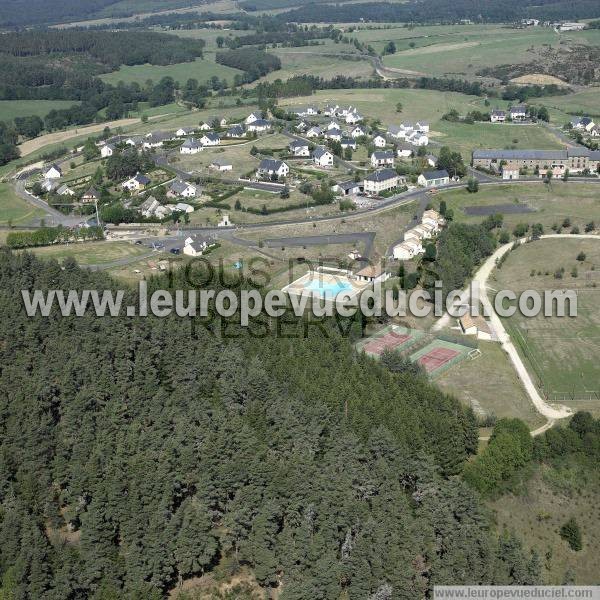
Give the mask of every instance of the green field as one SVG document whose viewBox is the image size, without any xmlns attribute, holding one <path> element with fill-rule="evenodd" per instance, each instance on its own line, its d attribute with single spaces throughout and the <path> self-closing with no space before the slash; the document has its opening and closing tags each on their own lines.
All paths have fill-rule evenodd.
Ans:
<svg viewBox="0 0 600 600">
<path fill-rule="evenodd" d="M 52 258 L 60 261 L 68 257 L 75 258 L 80 265 L 100 265 L 124 259 L 127 259 L 147 254 L 151 251 L 146 247 L 138 246 L 128 242 L 83 242 L 66 245 L 62 245 L 39 248 L 35 248 L 30 251 L 43 258 Z"/>
<path fill-rule="evenodd" d="M 510 289 L 518 293 L 531 288 L 538 291 L 567 289 L 577 293 L 577 317 L 539 317 L 527 318 L 517 312 L 514 316 L 503 320 L 516 346 L 523 357 L 534 380 L 552 401 L 557 401 L 580 409 L 600 411 L 600 364 L 598 360 L 598 349 L 600 345 L 600 288 L 596 287 L 600 278 L 596 269 L 600 269 L 600 240 L 572 239 L 567 238 L 542 240 L 520 247 L 512 251 L 500 270 L 496 271 L 490 284 L 494 289 Z M 561 268 L 565 269 L 563 278 L 557 280 L 554 275 Z M 587 258 L 582 262 L 575 259 L 583 251 Z M 577 273 L 570 272 L 577 267 Z"/>
<path fill-rule="evenodd" d="M 150 65 L 122 66 L 119 70 L 100 76 L 103 81 L 115 85 L 121 81 L 129 83 L 135 82 L 143 86 L 149 79 L 157 83 L 162 77 L 169 76 L 183 85 L 190 78 L 194 78 L 202 83 L 214 76 L 227 79 L 231 83 L 236 74 L 241 74 L 241 71 L 223 65 L 219 65 L 212 61 L 205 59 L 197 59 L 193 62 L 162 66 Z"/>
<path fill-rule="evenodd" d="M 4 183 L 0 183 L 0 224 L 5 225 L 10 222 L 14 225 L 21 225 L 29 223 L 33 219 L 44 215 L 44 211 L 32 207 L 16 195 L 12 186 Z"/>
<path fill-rule="evenodd" d="M 68 108 L 76 104 L 80 104 L 76 101 L 64 100 L 5 100 L 0 102 L 0 121 L 11 121 L 16 117 L 34 116 L 45 117 L 51 110 Z"/>
<path fill-rule="evenodd" d="M 461 151 L 466 161 L 470 162 L 472 150 L 479 148 L 491 148 L 504 149 L 508 148 L 523 149 L 538 149 L 543 150 L 562 149 L 566 146 L 549 129 L 539 125 L 522 125 L 482 123 L 469 124 L 452 122 L 441 120 L 435 126 L 435 131 L 442 134 L 434 139 L 441 143 L 449 145 L 454 149 Z"/>
<path fill-rule="evenodd" d="M 504 64 L 528 63 L 539 59 L 548 46 L 556 47 L 567 42 L 598 44 L 599 38 L 597 32 L 571 32 L 564 34 L 557 34 L 553 29 L 540 27 L 520 30 L 508 27 L 473 25 L 433 27 L 406 29 L 384 30 L 380 32 L 381 38 L 377 43 L 383 46 L 386 40 L 394 40 L 399 50 L 396 54 L 387 56 L 384 61 L 387 66 L 423 74 L 473 76 L 479 69 Z M 411 42 L 415 44 L 414 48 L 407 47 Z"/>
<path fill-rule="evenodd" d="M 549 107 L 570 114 L 585 114 L 600 117 L 600 92 L 598 88 L 592 88 L 579 91 L 569 95 L 543 98 L 540 102 Z"/>
<path fill-rule="evenodd" d="M 464 189 L 448 191 L 435 197 L 434 205 L 442 199 L 446 200 L 448 208 L 453 208 L 455 220 L 473 223 L 480 222 L 484 217 L 467 215 L 463 209 L 469 206 L 485 206 L 523 204 L 535 212 L 504 215 L 504 227 L 512 231 L 517 223 L 542 223 L 548 232 L 550 227 L 555 223 L 560 224 L 567 216 L 573 225 L 578 226 L 582 232 L 586 224 L 593 220 L 598 221 L 600 214 L 600 188 L 594 184 L 582 184 L 572 181 L 566 184 L 561 181 L 555 181 L 549 187 L 542 183 L 482 186 L 477 194 L 470 194 Z"/>
</svg>

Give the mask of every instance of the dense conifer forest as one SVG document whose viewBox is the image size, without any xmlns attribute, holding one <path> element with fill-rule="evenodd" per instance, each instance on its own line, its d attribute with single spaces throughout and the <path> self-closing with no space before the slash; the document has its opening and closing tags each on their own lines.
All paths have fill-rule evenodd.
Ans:
<svg viewBox="0 0 600 600">
<path fill-rule="evenodd" d="M 497 537 L 477 496 L 457 475 L 478 444 L 474 415 L 415 373 L 396 373 L 354 352 L 350 339 L 360 331 L 359 323 L 345 336 L 335 322 L 325 322 L 305 339 L 293 319 L 283 328 L 288 337 L 269 335 L 257 341 L 233 325 L 227 337 L 216 335 L 220 328 L 200 323 L 192 330 L 187 319 L 167 318 L 25 317 L 20 289 L 104 289 L 115 285 L 107 276 L 82 270 L 73 262 L 43 262 L 29 254 L 1 250 L 0 265 L 0 597 L 64 599 L 162 598 L 180 582 L 223 568 L 232 576 L 242 568 L 250 570 L 264 589 L 279 587 L 281 600 L 396 598 L 411 600 L 426 595 L 435 583 L 533 583 L 539 580 L 539 563 L 510 532 Z M 150 288 L 183 287 L 183 272 L 149 282 Z"/>
</svg>

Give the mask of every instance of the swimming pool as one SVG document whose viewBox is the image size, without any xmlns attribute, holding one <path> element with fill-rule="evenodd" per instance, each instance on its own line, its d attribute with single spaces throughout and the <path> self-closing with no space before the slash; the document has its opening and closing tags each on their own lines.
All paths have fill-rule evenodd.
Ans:
<svg viewBox="0 0 600 600">
<path fill-rule="evenodd" d="M 343 281 L 327 282 L 320 279 L 314 279 L 305 284 L 304 288 L 309 291 L 318 292 L 323 297 L 335 297 L 341 292 L 354 290 L 351 284 Z"/>
</svg>

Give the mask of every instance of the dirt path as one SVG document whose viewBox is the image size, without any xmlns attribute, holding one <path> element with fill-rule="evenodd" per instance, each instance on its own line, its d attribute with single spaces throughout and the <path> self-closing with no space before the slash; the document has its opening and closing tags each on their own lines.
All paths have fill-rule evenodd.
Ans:
<svg viewBox="0 0 600 600">
<path fill-rule="evenodd" d="M 112 129 L 126 126 L 141 123 L 141 118 L 127 118 L 78 128 L 74 129 L 46 134 L 22 143 L 18 146 L 21 153 L 22 158 L 48 145 L 63 142 L 79 136 L 102 132 L 107 127 Z M 153 120 L 167 116 L 168 114 L 151 116 L 149 120 Z"/>
<path fill-rule="evenodd" d="M 574 412 L 570 408 L 560 405 L 552 406 L 541 396 L 503 324 L 501 320 L 494 310 L 487 294 L 488 289 L 487 284 L 488 279 L 495 268 L 498 260 L 511 251 L 514 243 L 508 243 L 498 248 L 485 262 L 474 276 L 473 281 L 478 283 L 480 287 L 480 299 L 485 311 L 488 315 L 492 326 L 497 335 L 503 349 L 508 355 L 516 372 L 536 410 L 550 421 L 566 418 Z M 555 238 L 568 239 L 578 238 L 583 239 L 595 239 L 600 240 L 599 236 L 591 234 L 550 234 L 544 235 L 539 239 L 551 239 Z M 434 325 L 433 330 L 438 330 L 449 324 L 451 318 L 447 313 Z M 461 294 L 460 299 L 456 301 L 455 306 L 468 302 L 469 296 L 469 285 Z M 533 434 L 542 433 L 546 429 L 542 427 Z M 547 424 L 543 427 L 549 428 L 553 424 Z M 527 239 L 523 238 L 520 242 L 525 243 Z"/>
</svg>

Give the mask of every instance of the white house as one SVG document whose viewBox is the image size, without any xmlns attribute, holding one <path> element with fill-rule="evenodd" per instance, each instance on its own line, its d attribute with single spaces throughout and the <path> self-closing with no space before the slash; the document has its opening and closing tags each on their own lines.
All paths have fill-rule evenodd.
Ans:
<svg viewBox="0 0 600 600">
<path fill-rule="evenodd" d="M 233 166 L 231 161 L 223 158 L 215 158 L 211 163 L 208 168 L 222 172 L 233 171 Z"/>
<path fill-rule="evenodd" d="M 342 138 L 340 142 L 341 147 L 345 150 L 345 149 L 350 148 L 354 151 L 357 149 L 357 143 L 354 139 L 350 138 Z"/>
<path fill-rule="evenodd" d="M 491 112 L 490 117 L 490 121 L 493 123 L 504 123 L 506 120 L 506 112 L 503 110 L 496 109 Z"/>
<path fill-rule="evenodd" d="M 44 173 L 43 171 L 43 175 L 45 179 L 58 179 L 63 176 L 62 175 L 62 171 L 58 165 L 54 164 L 52 164 Z"/>
<path fill-rule="evenodd" d="M 361 190 L 361 182 L 347 181 L 345 182 L 336 183 L 333 187 L 332 185 L 332 190 L 337 193 L 340 193 L 345 196 L 358 194 Z"/>
<path fill-rule="evenodd" d="M 155 216 L 157 209 L 161 206 L 159 202 L 152 196 L 151 196 L 143 202 L 138 208 L 139 211 L 142 216 L 148 218 Z"/>
<path fill-rule="evenodd" d="M 100 192 L 96 188 L 92 186 L 88 190 L 84 192 L 80 199 L 81 203 L 87 204 L 96 202 L 100 200 L 101 196 Z"/>
<path fill-rule="evenodd" d="M 75 192 L 69 187 L 65 184 L 64 184 L 57 188 L 56 193 L 57 195 L 62 196 L 74 196 Z"/>
<path fill-rule="evenodd" d="M 115 146 L 112 144 L 106 144 L 101 147 L 100 152 L 102 158 L 107 158 L 113 155 L 115 151 Z"/>
<path fill-rule="evenodd" d="M 346 116 L 346 123 L 352 125 L 354 125 L 358 123 L 363 120 L 362 114 L 361 116 L 357 111 L 349 113 Z"/>
<path fill-rule="evenodd" d="M 253 123 L 258 120 L 262 120 L 263 116 L 262 112 L 252 112 L 245 120 L 246 125 Z"/>
<path fill-rule="evenodd" d="M 254 121 L 247 126 L 247 131 L 252 132 L 261 133 L 270 130 L 272 126 L 270 122 L 262 119 L 257 119 L 259 120 Z"/>
<path fill-rule="evenodd" d="M 394 166 L 395 157 L 393 151 L 374 151 L 371 156 L 371 165 L 374 167 Z"/>
<path fill-rule="evenodd" d="M 298 157 L 310 157 L 310 149 L 308 143 L 301 140 L 293 140 L 289 145 L 289 150 L 291 155 Z"/>
<path fill-rule="evenodd" d="M 189 138 L 181 145 L 180 150 L 180 154 L 197 154 L 203 150 L 203 146 L 200 141 L 194 138 Z"/>
<path fill-rule="evenodd" d="M 193 127 L 180 127 L 176 132 L 176 136 L 179 137 L 186 137 L 192 135 L 195 131 Z"/>
<path fill-rule="evenodd" d="M 440 213 L 432 209 L 424 211 L 421 221 L 423 225 L 424 224 L 429 225 L 433 227 L 436 234 L 440 229 L 440 228 L 446 224 L 444 217 L 442 217 Z"/>
<path fill-rule="evenodd" d="M 212 132 L 208 132 L 203 135 L 200 141 L 203 146 L 218 146 L 221 142 L 220 136 L 217 134 Z"/>
<path fill-rule="evenodd" d="M 387 141 L 385 137 L 381 135 L 378 135 L 373 138 L 373 144 L 378 148 L 385 148 L 387 144 Z"/>
<path fill-rule="evenodd" d="M 359 125 L 352 130 L 350 134 L 353 139 L 357 139 L 357 138 L 366 136 L 366 131 Z"/>
<path fill-rule="evenodd" d="M 393 247 L 393 257 L 397 260 L 410 260 L 416 256 L 423 253 L 424 251 L 422 244 L 417 238 L 411 238 Z"/>
<path fill-rule="evenodd" d="M 521 122 L 527 119 L 527 111 L 526 106 L 522 105 L 517 105 L 509 108 L 509 114 L 513 122 Z"/>
<path fill-rule="evenodd" d="M 427 146 L 429 143 L 429 137 L 422 133 L 416 131 L 405 137 L 407 141 L 415 146 Z"/>
<path fill-rule="evenodd" d="M 130 137 L 125 138 L 124 143 L 129 146 L 136 147 L 141 144 L 146 139 L 142 136 L 130 136 Z"/>
<path fill-rule="evenodd" d="M 245 137 L 246 133 L 245 129 L 242 125 L 237 124 L 233 126 L 227 131 L 226 135 L 231 138 L 241 138 Z"/>
<path fill-rule="evenodd" d="M 125 189 L 131 191 L 140 191 L 146 188 L 146 187 L 151 181 L 148 177 L 142 174 L 138 173 L 133 177 L 123 183 L 122 186 Z"/>
<path fill-rule="evenodd" d="M 171 140 L 173 136 L 170 133 L 162 131 L 155 131 L 147 134 L 145 139 L 142 145 L 146 149 L 157 148 L 163 146 L 164 142 Z"/>
<path fill-rule="evenodd" d="M 418 176 L 418 184 L 423 187 L 436 187 L 445 185 L 449 184 L 450 180 L 450 176 L 446 170 L 437 170 L 433 171 L 427 171 Z"/>
<path fill-rule="evenodd" d="M 333 166 L 334 162 L 334 156 L 330 151 L 323 147 L 319 146 L 314 150 L 313 155 L 313 160 L 315 164 L 322 167 L 326 167 Z"/>
<path fill-rule="evenodd" d="M 266 176 L 271 177 L 275 175 L 280 178 L 285 177 L 289 174 L 289 166 L 285 162 L 275 159 L 263 159 L 260 164 L 256 174 L 260 177 L 264 177 Z"/>
<path fill-rule="evenodd" d="M 194 257 L 201 256 L 213 243 L 211 239 L 204 236 L 196 236 L 192 237 L 188 237 L 185 241 L 183 252 L 186 255 Z"/>
<path fill-rule="evenodd" d="M 374 194 L 378 194 L 397 187 L 403 178 L 402 178 L 392 169 L 389 168 L 376 171 L 364 179 L 364 189 L 365 193 Z"/>
<path fill-rule="evenodd" d="M 212 128 L 208 123 L 204 122 L 201 122 L 198 128 L 199 131 L 210 131 Z"/>
<path fill-rule="evenodd" d="M 328 129 L 324 136 L 328 139 L 329 139 L 340 142 L 344 133 L 339 129 L 331 128 L 333 129 Z"/>
<path fill-rule="evenodd" d="M 401 144 L 399 145 L 398 145 L 396 150 L 397 152 L 397 156 L 400 158 L 410 158 L 413 154 L 413 147 L 407 144 Z"/>
<path fill-rule="evenodd" d="M 175 180 L 170 186 L 167 195 L 171 197 L 176 197 L 193 198 L 196 196 L 197 190 L 196 186 L 187 182 L 180 180 Z"/>
<path fill-rule="evenodd" d="M 589 117 L 576 117 L 571 120 L 571 124 L 574 130 L 581 131 L 591 132 L 596 126 L 593 120 Z"/>
<path fill-rule="evenodd" d="M 338 122 L 334 120 L 333 120 L 329 122 L 326 128 L 328 130 L 335 129 L 339 130 L 340 128 L 340 126 Z"/>
<path fill-rule="evenodd" d="M 391 274 L 386 272 L 380 264 L 376 265 L 370 265 L 362 269 L 355 273 L 355 275 L 358 281 L 373 283 L 382 283 L 391 277 Z"/>
<path fill-rule="evenodd" d="M 323 110 L 323 114 L 327 116 L 336 116 L 339 109 L 339 105 L 335 104 L 336 105 L 329 105 L 329 104 L 325 106 Z"/>
<path fill-rule="evenodd" d="M 429 133 L 430 129 L 430 126 L 428 122 L 424 121 L 417 121 L 415 125 L 415 129 L 419 132 L 424 133 Z"/>
<path fill-rule="evenodd" d="M 306 137 L 309 138 L 316 138 L 321 136 L 322 134 L 322 129 L 317 126 L 312 126 L 306 133 Z"/>
</svg>

